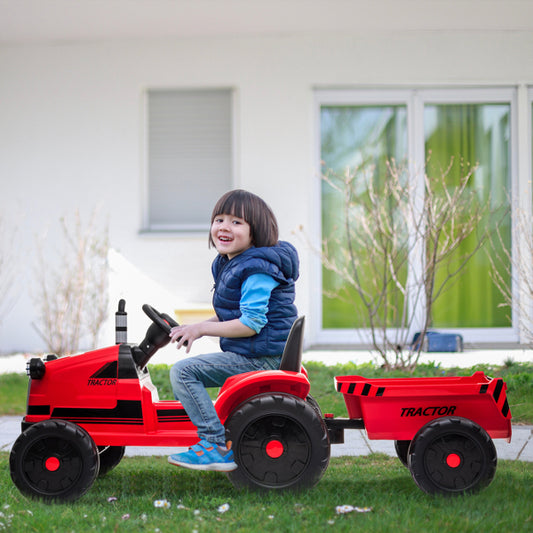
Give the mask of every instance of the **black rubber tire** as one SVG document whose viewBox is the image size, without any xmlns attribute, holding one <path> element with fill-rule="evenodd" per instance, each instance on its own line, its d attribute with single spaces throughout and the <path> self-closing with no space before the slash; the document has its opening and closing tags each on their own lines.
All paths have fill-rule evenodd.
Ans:
<svg viewBox="0 0 533 533">
<path fill-rule="evenodd" d="M 114 446 L 102 447 L 98 446 L 98 452 L 100 460 L 100 466 L 99 470 L 98 477 L 101 477 L 105 475 L 119 464 L 123 457 L 125 452 L 125 446 Z"/>
<path fill-rule="evenodd" d="M 57 419 L 50 419 L 32 425 L 18 437 L 12 448 L 10 456 L 10 471 L 13 482 L 23 494 L 32 498 L 38 498 L 48 502 L 60 502 L 73 501 L 81 497 L 92 485 L 98 474 L 99 468 L 99 457 L 97 448 L 89 434 L 81 427 L 68 421 Z"/>
<path fill-rule="evenodd" d="M 409 447 L 412 441 L 406 440 L 394 440 L 395 450 L 397 455 L 399 459 L 404 466 L 408 467 L 408 457 Z"/>
<path fill-rule="evenodd" d="M 314 486 L 321 478 L 329 463 L 330 446 L 327 428 L 315 409 L 308 403 L 294 396 L 278 393 L 256 396 L 242 404 L 234 411 L 226 423 L 227 437 L 231 441 L 238 468 L 227 475 L 236 488 L 266 489 L 292 489 L 297 490 Z"/>
<path fill-rule="evenodd" d="M 458 495 L 477 492 L 490 484 L 495 474 L 497 463 L 496 449 L 490 437 L 482 427 L 468 419 L 457 417 L 444 417 L 433 420 L 420 429 L 411 444 L 408 457 L 408 465 L 414 480 L 421 489 L 430 494 Z"/>
<path fill-rule="evenodd" d="M 313 396 L 309 394 L 306 398 L 305 400 L 308 404 L 312 406 L 318 414 L 320 418 L 324 418 L 323 417 L 322 411 L 317 401 Z"/>
</svg>

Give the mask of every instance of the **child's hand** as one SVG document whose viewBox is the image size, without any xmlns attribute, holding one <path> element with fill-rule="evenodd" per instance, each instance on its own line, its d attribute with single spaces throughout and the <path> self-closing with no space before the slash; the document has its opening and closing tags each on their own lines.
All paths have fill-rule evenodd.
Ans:
<svg viewBox="0 0 533 533">
<path fill-rule="evenodd" d="M 170 338 L 172 343 L 181 340 L 180 330 L 182 326 L 175 326 L 173 327 L 172 327 L 170 332 L 169 335 Z"/>
<path fill-rule="evenodd" d="M 171 342 L 177 342 L 176 348 L 179 349 L 183 346 L 187 347 L 186 348 L 186 353 L 189 353 L 191 347 L 194 341 L 198 338 L 202 337 L 203 335 L 200 331 L 200 324 L 195 324 L 191 325 L 184 325 L 176 326 L 172 328 L 169 334 Z"/>
</svg>

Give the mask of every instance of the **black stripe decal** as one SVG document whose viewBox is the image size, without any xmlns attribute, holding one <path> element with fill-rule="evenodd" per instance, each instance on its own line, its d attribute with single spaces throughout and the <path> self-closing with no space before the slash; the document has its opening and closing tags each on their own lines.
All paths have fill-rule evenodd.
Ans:
<svg viewBox="0 0 533 533">
<path fill-rule="evenodd" d="M 117 378 L 118 368 L 118 361 L 113 361 L 108 363 L 101 368 L 89 377 L 94 379 L 103 378 Z"/>
<path fill-rule="evenodd" d="M 509 410 L 510 409 L 509 406 L 507 398 L 506 397 L 504 404 L 502 408 L 502 414 L 505 418 L 508 416 Z"/>
<path fill-rule="evenodd" d="M 172 416 L 187 416 L 185 409 L 158 409 L 157 412 L 157 417 Z"/>
<path fill-rule="evenodd" d="M 175 417 L 158 417 L 158 422 L 161 423 L 169 423 L 186 422 L 190 421 L 189 417 L 187 416 L 183 416 L 181 417 L 177 416 Z"/>
<path fill-rule="evenodd" d="M 385 389 L 385 387 L 379 387 L 377 391 L 376 396 L 379 397 L 383 396 Z"/>
<path fill-rule="evenodd" d="M 143 426 L 143 419 L 119 419 L 107 418 L 99 419 L 90 417 L 88 418 L 61 417 L 52 417 L 55 418 L 60 418 L 63 420 L 67 420 L 74 423 L 79 424 L 110 425 L 128 425 Z"/>
<path fill-rule="evenodd" d="M 497 404 L 503 387 L 503 381 L 500 377 L 497 381 L 493 396 Z"/>
<path fill-rule="evenodd" d="M 353 394 L 353 393 L 355 389 L 356 384 L 355 383 L 351 383 L 348 388 L 348 394 Z"/>
<path fill-rule="evenodd" d="M 138 379 L 138 375 L 132 354 L 132 349 L 129 345 L 121 344 L 119 348 L 119 352 L 118 379 Z"/>
<path fill-rule="evenodd" d="M 27 410 L 27 414 L 30 415 L 49 415 L 50 413 L 50 405 L 28 405 Z"/>
<path fill-rule="evenodd" d="M 480 390 L 480 394 L 485 394 L 487 392 L 488 388 L 488 384 L 483 384 L 482 386 L 481 384 Z"/>
<path fill-rule="evenodd" d="M 371 389 L 371 385 L 367 383 L 366 383 L 363 388 L 362 395 L 367 397 Z"/>
<path fill-rule="evenodd" d="M 142 424 L 142 405 L 140 401 L 117 400 L 117 406 L 111 409 L 93 408 L 55 408 L 52 413 L 52 417 L 73 420 L 80 420 L 89 421 L 93 419 L 97 421 L 102 420 L 112 423 L 116 420 L 116 423 L 126 423 L 138 424 L 139 419 Z M 104 423 L 102 422 L 94 422 L 97 423 Z"/>
</svg>

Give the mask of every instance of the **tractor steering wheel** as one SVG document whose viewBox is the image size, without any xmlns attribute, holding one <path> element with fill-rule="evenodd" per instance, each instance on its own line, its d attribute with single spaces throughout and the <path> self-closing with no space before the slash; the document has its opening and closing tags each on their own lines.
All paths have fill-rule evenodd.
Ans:
<svg viewBox="0 0 533 533">
<path fill-rule="evenodd" d="M 171 328 L 179 325 L 175 320 L 173 320 L 168 314 L 161 313 L 151 306 L 147 304 L 143 304 L 142 308 L 146 315 L 157 325 L 161 328 L 167 333 L 170 334 Z"/>
</svg>

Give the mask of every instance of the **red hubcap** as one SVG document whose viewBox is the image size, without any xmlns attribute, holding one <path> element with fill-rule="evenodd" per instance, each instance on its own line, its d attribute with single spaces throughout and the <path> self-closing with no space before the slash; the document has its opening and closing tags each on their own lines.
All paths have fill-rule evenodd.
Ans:
<svg viewBox="0 0 533 533">
<path fill-rule="evenodd" d="M 45 466 L 47 470 L 53 472 L 59 469 L 60 465 L 60 460 L 55 457 L 49 457 L 45 462 Z"/>
<path fill-rule="evenodd" d="M 280 441 L 276 440 L 271 440 L 266 446 L 266 452 L 268 456 L 275 459 L 275 458 L 279 458 L 283 453 L 284 449 L 283 445 Z"/>
<path fill-rule="evenodd" d="M 461 460 L 459 456 L 459 455 L 452 453 L 447 456 L 446 461 L 447 465 L 451 468 L 456 468 L 461 464 Z"/>
</svg>

